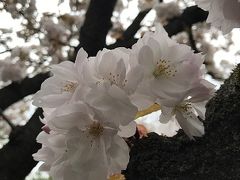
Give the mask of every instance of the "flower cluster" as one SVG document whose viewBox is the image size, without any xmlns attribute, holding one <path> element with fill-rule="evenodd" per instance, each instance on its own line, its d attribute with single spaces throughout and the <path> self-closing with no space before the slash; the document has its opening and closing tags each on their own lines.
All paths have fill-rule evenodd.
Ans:
<svg viewBox="0 0 240 180">
<path fill-rule="evenodd" d="M 175 2 L 172 2 L 168 3 L 160 3 L 156 4 L 154 8 L 156 12 L 157 18 L 157 20 L 163 24 L 167 24 L 167 22 L 171 19 L 180 15 L 181 13 L 181 11 L 177 3 Z"/>
<path fill-rule="evenodd" d="M 155 33 L 148 32 L 131 49 L 119 48 L 99 51 L 96 57 L 89 57 L 83 49 L 79 50 L 75 63 L 65 61 L 52 67 L 53 76 L 48 79 L 42 84 L 41 89 L 35 96 L 33 104 L 44 108 L 43 130 L 36 139 L 43 147 L 34 155 L 35 160 L 44 162 L 41 168 L 50 172 L 53 179 L 64 180 L 78 179 L 105 180 L 112 174 L 120 173 L 127 166 L 129 158 L 129 149 L 123 138 L 133 136 L 136 130 L 135 117 L 138 111 L 143 110 L 156 103 L 160 106 L 162 112 L 159 118 L 160 122 L 166 123 L 172 121 L 177 123 L 191 139 L 204 134 L 204 129 L 203 125 L 205 101 L 210 97 L 213 91 L 213 85 L 203 79 L 202 69 L 203 57 L 199 54 L 195 54 L 188 46 L 179 44 L 169 38 L 162 26 L 158 25 Z"/>
<path fill-rule="evenodd" d="M 0 61 L 0 81 L 5 81 L 3 82 L 12 81 L 18 81 L 22 80 L 25 76 L 24 70 L 25 70 L 20 63 L 16 63 L 14 64 L 7 62 L 11 59 L 6 58 L 6 60 L 2 61 Z"/>
<path fill-rule="evenodd" d="M 222 30 L 224 34 L 228 33 L 234 28 L 239 28 L 240 26 L 240 1 L 238 0 L 195 0 L 197 5 L 201 8 L 207 11 L 209 11 L 209 16 L 208 14 L 207 22 L 212 23 L 212 25 Z"/>
<path fill-rule="evenodd" d="M 153 8 L 158 2 L 158 0 L 138 0 L 138 7 L 140 11 L 142 11 Z"/>
</svg>

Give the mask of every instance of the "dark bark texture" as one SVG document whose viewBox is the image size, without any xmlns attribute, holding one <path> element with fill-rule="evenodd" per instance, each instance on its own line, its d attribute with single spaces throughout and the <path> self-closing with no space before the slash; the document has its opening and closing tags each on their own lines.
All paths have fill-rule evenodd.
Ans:
<svg viewBox="0 0 240 180">
<path fill-rule="evenodd" d="M 0 90 L 0 107 L 3 111 L 11 105 L 27 96 L 31 94 L 33 94 L 39 90 L 42 82 L 47 78 L 49 77 L 49 73 L 41 73 L 32 78 L 26 78 L 20 82 L 14 82 L 7 86 L 1 89 Z"/>
<path fill-rule="evenodd" d="M 39 117 L 42 113 L 42 109 L 37 109 L 37 110 L 25 126 L 20 127 L 16 127 L 16 129 L 10 134 L 9 141 L 1 150 L 0 148 L 0 180 L 24 180 L 26 176 L 32 169 L 37 163 L 37 162 L 33 160 L 32 155 L 33 153 L 37 152 L 37 151 L 41 146 L 40 144 L 36 143 L 36 137 L 40 132 L 43 125 L 40 121 Z"/>
<path fill-rule="evenodd" d="M 238 65 L 234 72 L 225 82 L 217 92 L 215 96 L 208 102 L 207 107 L 205 125 L 205 130 L 206 134 L 201 138 L 197 138 L 196 141 L 190 141 L 182 131 L 172 138 L 162 137 L 154 133 L 150 133 L 148 137 L 142 139 L 135 143 L 130 153 L 131 158 L 126 171 L 125 174 L 128 180 L 144 180 L 181 179 L 185 180 L 190 179 L 197 179 L 201 180 L 210 179 L 240 179 L 240 95 L 240 65 Z"/>
<path fill-rule="evenodd" d="M 87 52 L 89 56 L 94 56 L 96 55 L 98 51 L 103 49 L 106 43 L 106 36 L 109 30 L 112 26 L 111 19 L 113 10 L 115 6 L 117 0 L 92 0 L 90 3 L 86 16 L 84 24 L 80 32 L 80 43 L 78 47 L 77 46 L 77 50 L 83 47 L 86 52 Z"/>
</svg>

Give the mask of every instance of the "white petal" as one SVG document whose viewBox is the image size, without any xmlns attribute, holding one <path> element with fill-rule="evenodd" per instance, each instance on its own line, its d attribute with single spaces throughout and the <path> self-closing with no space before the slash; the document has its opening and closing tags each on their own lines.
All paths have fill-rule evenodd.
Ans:
<svg viewBox="0 0 240 180">
<path fill-rule="evenodd" d="M 138 85 L 142 80 L 143 76 L 143 68 L 141 66 L 137 66 L 134 68 L 130 68 L 132 69 L 128 72 L 126 80 L 127 80 L 126 84 L 124 89 L 126 90 L 128 94 L 133 94 L 136 89 Z"/>
<path fill-rule="evenodd" d="M 129 137 L 133 136 L 136 132 L 136 123 L 137 122 L 133 121 L 131 122 L 127 125 L 126 126 L 122 126 L 118 127 L 120 128 L 120 131 L 118 133 L 119 136 L 124 137 Z"/>
<path fill-rule="evenodd" d="M 161 110 L 162 112 L 159 118 L 159 121 L 164 124 L 168 123 L 173 117 L 174 115 L 174 111 L 173 113 L 174 109 L 174 108 L 171 107 L 161 106 Z"/>
<path fill-rule="evenodd" d="M 139 54 L 139 64 L 144 66 L 144 69 L 149 69 L 147 70 L 152 71 L 154 69 L 153 60 L 154 56 L 153 58 L 153 53 L 151 49 L 149 48 L 151 47 L 145 46 L 144 46 L 140 49 Z"/>
<path fill-rule="evenodd" d="M 203 124 L 197 117 L 193 112 L 187 112 L 191 114 L 189 114 L 182 112 L 176 111 L 176 118 L 179 124 L 183 130 L 188 136 L 190 139 L 194 139 L 194 136 L 200 137 L 203 136 L 204 132 L 204 128 Z"/>
<path fill-rule="evenodd" d="M 116 67 L 116 63 L 117 64 L 116 58 L 112 52 L 110 51 L 108 52 L 103 54 L 101 61 L 99 63 L 99 72 L 103 77 L 104 75 L 104 77 L 109 75 L 111 71 L 112 72 Z"/>
</svg>

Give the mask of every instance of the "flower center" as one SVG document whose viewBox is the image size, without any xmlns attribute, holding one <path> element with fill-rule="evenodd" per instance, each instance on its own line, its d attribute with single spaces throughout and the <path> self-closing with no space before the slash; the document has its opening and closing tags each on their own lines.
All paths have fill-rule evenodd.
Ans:
<svg viewBox="0 0 240 180">
<path fill-rule="evenodd" d="M 62 91 L 69 92 L 74 92 L 78 84 L 79 83 L 75 82 L 67 80 L 63 87 L 62 86 Z"/>
<path fill-rule="evenodd" d="M 157 63 L 155 68 L 153 72 L 153 76 L 156 78 L 159 78 L 160 76 L 173 77 L 174 77 L 176 72 L 177 72 L 175 68 L 174 67 L 170 65 L 169 61 L 164 60 L 160 59 Z"/>
<path fill-rule="evenodd" d="M 176 110 L 178 110 L 184 112 L 189 112 L 187 111 L 191 110 L 192 106 L 191 103 L 183 103 L 181 104 L 176 106 L 175 109 Z"/>
<path fill-rule="evenodd" d="M 121 74 L 115 74 L 111 72 L 106 76 L 104 77 L 100 80 L 96 82 L 97 85 L 101 85 L 101 83 L 105 81 L 109 81 L 112 87 L 113 84 L 114 85 L 119 86 L 117 87 L 122 88 L 126 86 L 127 80 L 122 81 L 120 75 Z"/>
<path fill-rule="evenodd" d="M 98 122 L 94 121 L 89 127 L 88 129 L 88 133 L 93 137 L 96 138 L 102 135 L 104 130 L 104 127 Z"/>
</svg>

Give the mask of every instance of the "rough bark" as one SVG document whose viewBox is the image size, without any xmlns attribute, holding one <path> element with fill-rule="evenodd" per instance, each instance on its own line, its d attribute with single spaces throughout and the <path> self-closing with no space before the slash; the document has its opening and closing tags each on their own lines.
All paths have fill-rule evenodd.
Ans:
<svg viewBox="0 0 240 180">
<path fill-rule="evenodd" d="M 154 133 L 149 134 L 149 137 L 142 139 L 135 143 L 130 153 L 130 161 L 126 170 L 125 173 L 128 180 L 148 180 L 171 179 L 240 179 L 240 108 L 240 65 L 238 65 L 233 74 L 225 82 L 217 92 L 215 96 L 208 102 L 207 107 L 205 125 L 205 130 L 206 134 L 201 138 L 197 138 L 196 141 L 190 141 L 182 131 L 172 138 L 162 137 Z"/>
</svg>

